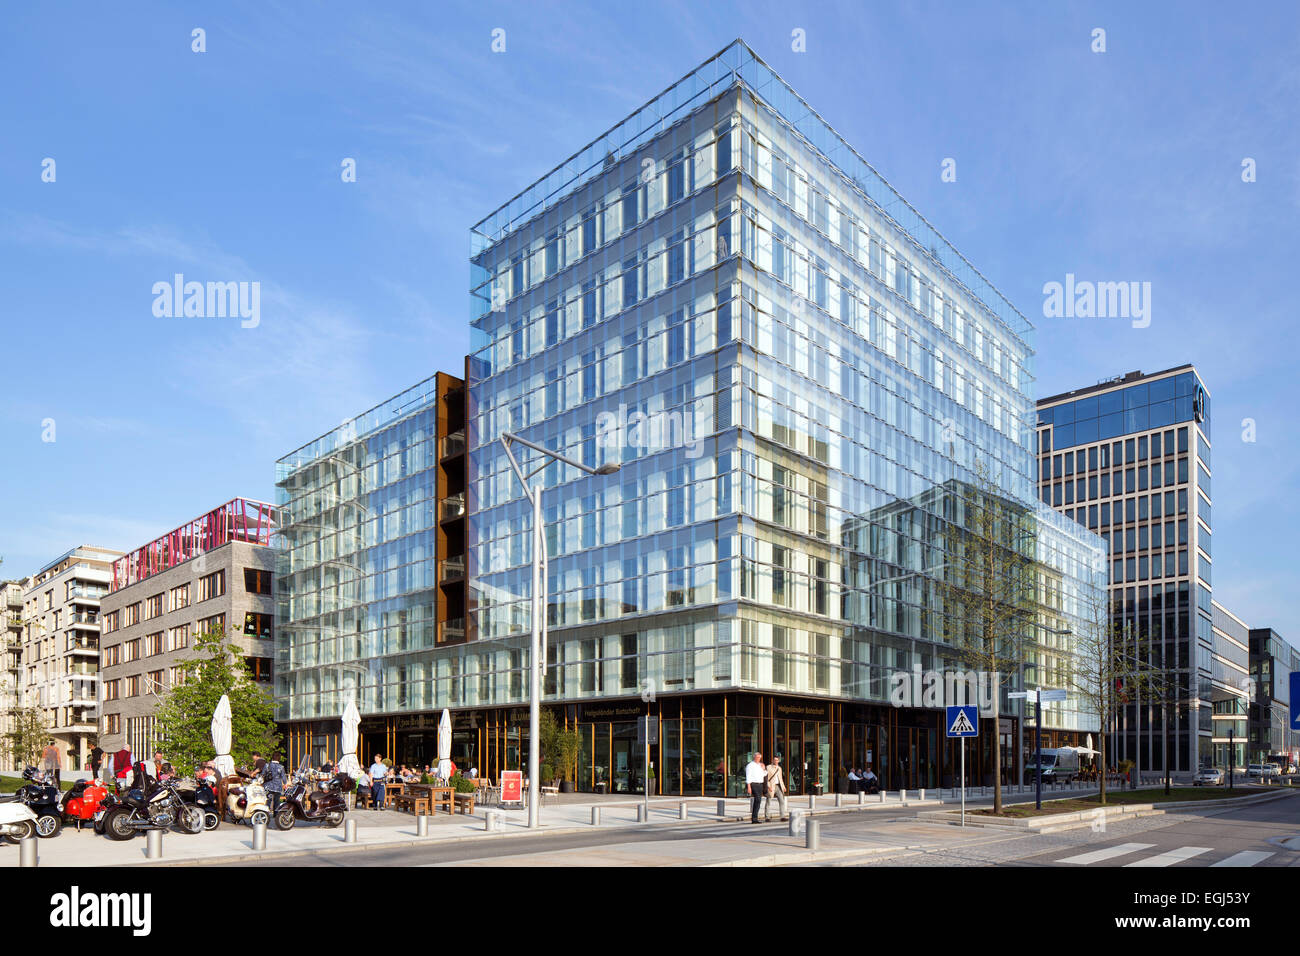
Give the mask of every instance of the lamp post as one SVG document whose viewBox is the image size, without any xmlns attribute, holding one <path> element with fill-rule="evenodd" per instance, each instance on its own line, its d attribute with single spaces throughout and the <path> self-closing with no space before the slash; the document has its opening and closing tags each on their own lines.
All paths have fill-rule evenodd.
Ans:
<svg viewBox="0 0 1300 956">
<path fill-rule="evenodd" d="M 621 466 L 616 463 L 606 463 L 593 468 L 508 432 L 500 436 L 501 444 L 531 506 L 533 519 L 531 613 L 531 638 L 529 668 L 529 691 L 528 822 L 529 828 L 538 828 L 539 782 L 539 729 L 541 678 L 546 666 L 546 580 L 547 562 L 541 503 L 542 486 L 530 487 L 529 480 L 545 469 L 551 462 L 547 461 L 525 474 L 510 448 L 515 442 L 545 457 L 576 468 L 587 474 L 604 476 L 616 473 Z"/>
</svg>

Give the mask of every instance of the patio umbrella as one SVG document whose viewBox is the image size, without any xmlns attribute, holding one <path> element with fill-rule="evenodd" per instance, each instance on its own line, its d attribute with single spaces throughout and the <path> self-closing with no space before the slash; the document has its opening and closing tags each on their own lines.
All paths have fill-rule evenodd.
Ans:
<svg viewBox="0 0 1300 956">
<path fill-rule="evenodd" d="M 343 754 L 338 763 L 338 770 L 356 779 L 360 777 L 361 769 L 357 755 L 359 739 L 358 731 L 360 720 L 360 715 L 354 699 L 349 697 L 342 716 L 341 747 Z"/>
<path fill-rule="evenodd" d="M 232 719 L 228 696 L 223 694 L 215 710 L 211 725 L 211 732 L 216 754 L 214 765 L 220 777 L 225 777 L 234 773 L 235 765 L 230 752 L 232 744 Z"/>
<path fill-rule="evenodd" d="M 438 776 L 445 780 L 450 777 L 451 769 L 451 758 L 452 735 L 451 720 L 448 709 L 444 708 L 439 722 L 437 746 L 438 750 Z"/>
</svg>

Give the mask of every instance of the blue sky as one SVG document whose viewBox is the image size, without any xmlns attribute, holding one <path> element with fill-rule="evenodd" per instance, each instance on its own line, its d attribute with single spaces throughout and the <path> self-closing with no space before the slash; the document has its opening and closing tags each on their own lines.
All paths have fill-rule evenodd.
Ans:
<svg viewBox="0 0 1300 956">
<path fill-rule="evenodd" d="M 1294 4 L 746 3 L 291 4 L 231 2 L 198 14 L 168 4 L 9 6 L 0 33 L 0 266 L 2 355 L 0 552 L 5 576 L 28 574 L 77 542 L 131 548 L 238 494 L 273 500 L 274 459 L 438 369 L 458 371 L 468 344 L 468 230 L 477 220 L 740 35 L 1038 326 L 1038 394 L 1048 395 L 1137 368 L 1150 371 L 1194 361 L 1214 395 L 1214 595 L 1252 626 L 1271 626 L 1300 641 L 1300 616 L 1292 599 L 1300 518 L 1294 277 L 1300 183 L 1300 14 Z M 180 271 L 189 279 L 261 282 L 261 323 L 154 317 L 152 286 Z M 1065 278 L 1152 283 L 1152 324 L 1139 330 L 1123 319 L 1044 319 L 1042 285 Z M 340 181 L 342 158 L 357 159 L 357 183 Z M 1243 158 L 1256 160 L 1257 182 L 1241 181 Z M 206 53 L 191 51 L 193 28 L 206 30 Z M 1093 29 L 1106 30 L 1106 53 L 1091 51 Z M 941 181 L 941 161 L 956 160 L 956 182 Z M 491 52 L 493 29 L 505 29 L 506 52 Z M 1255 419 L 1257 441 L 1241 441 L 1244 418 Z M 55 183 L 41 182 L 44 158 L 55 159 Z M 806 52 L 791 50 L 793 29 L 805 30 Z M 54 442 L 42 441 L 43 420 L 54 419 Z"/>
</svg>

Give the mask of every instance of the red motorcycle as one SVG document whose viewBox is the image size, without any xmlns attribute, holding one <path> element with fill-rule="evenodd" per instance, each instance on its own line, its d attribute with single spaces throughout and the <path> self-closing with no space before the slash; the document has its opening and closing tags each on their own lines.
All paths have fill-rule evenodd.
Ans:
<svg viewBox="0 0 1300 956">
<path fill-rule="evenodd" d="M 103 803 L 108 794 L 108 790 L 100 780 L 93 779 L 88 781 L 77 781 L 61 800 L 61 811 L 65 822 L 74 823 L 79 831 L 83 822 L 93 821 L 97 812 L 103 809 Z"/>
</svg>

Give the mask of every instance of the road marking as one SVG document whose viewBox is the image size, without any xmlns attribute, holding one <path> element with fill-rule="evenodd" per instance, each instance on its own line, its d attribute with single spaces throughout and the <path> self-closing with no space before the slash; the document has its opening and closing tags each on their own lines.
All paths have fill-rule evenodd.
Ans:
<svg viewBox="0 0 1300 956">
<path fill-rule="evenodd" d="M 1210 852 L 1212 848 L 1204 847 L 1185 846 L 1127 864 L 1128 867 L 1167 867 L 1179 862 Z"/>
<path fill-rule="evenodd" d="M 1153 847 L 1153 844 L 1139 843 L 1127 843 L 1054 861 L 1058 864 L 1066 864 L 1087 865 Z"/>
<path fill-rule="evenodd" d="M 1274 855 L 1272 852 L 1247 850 L 1239 852 L 1210 866 L 1214 867 L 1251 867 Z"/>
</svg>

